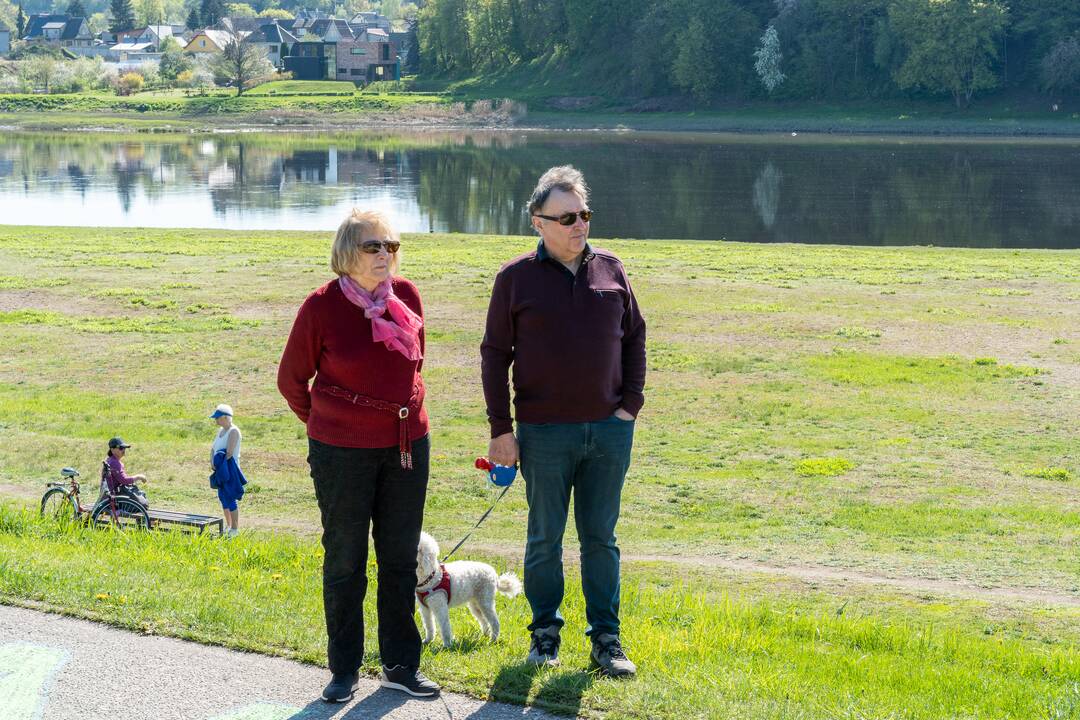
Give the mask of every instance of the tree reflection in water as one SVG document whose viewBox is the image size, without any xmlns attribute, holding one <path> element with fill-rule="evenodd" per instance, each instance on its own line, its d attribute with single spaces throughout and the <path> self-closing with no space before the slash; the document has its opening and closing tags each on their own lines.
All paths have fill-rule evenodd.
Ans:
<svg viewBox="0 0 1080 720">
<path fill-rule="evenodd" d="M 59 221 L 49 209 L 68 199 L 83 210 L 64 214 L 63 222 L 96 225 L 207 225 L 220 227 L 333 229 L 352 205 L 379 207 L 392 212 L 403 230 L 528 235 L 525 203 L 537 177 L 552 164 L 572 163 L 584 171 L 593 190 L 594 236 L 859 244 L 1080 247 L 1080 145 L 1075 142 L 919 141 L 910 139 L 816 138 L 676 134 L 471 132 L 455 133 L 236 134 L 203 136 L 122 136 L 10 133 L 0 140 L 0 204 L 5 222 L 44 224 Z"/>
</svg>

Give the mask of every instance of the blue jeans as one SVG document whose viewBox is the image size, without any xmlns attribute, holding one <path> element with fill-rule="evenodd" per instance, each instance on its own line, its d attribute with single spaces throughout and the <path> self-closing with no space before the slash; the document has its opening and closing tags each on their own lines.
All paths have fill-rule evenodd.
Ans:
<svg viewBox="0 0 1080 720">
<path fill-rule="evenodd" d="M 587 634 L 619 633 L 620 555 L 614 530 L 619 516 L 623 483 L 629 467 L 635 423 L 612 416 L 603 420 L 584 423 L 533 424 L 519 422 L 517 434 L 529 508 L 528 531 L 524 570 L 525 592 L 534 616 L 529 631 L 552 626 L 562 627 L 564 621 L 559 610 L 564 594 L 562 544 L 572 490 L 574 498 L 574 514 L 579 541 L 583 592 L 586 604 Z"/>
</svg>

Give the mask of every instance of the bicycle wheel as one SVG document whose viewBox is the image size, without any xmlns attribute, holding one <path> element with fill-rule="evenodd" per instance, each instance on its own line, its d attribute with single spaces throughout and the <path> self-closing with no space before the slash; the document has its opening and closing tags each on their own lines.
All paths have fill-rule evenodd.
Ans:
<svg viewBox="0 0 1080 720">
<path fill-rule="evenodd" d="M 42 517 L 57 520 L 74 520 L 78 518 L 79 512 L 74 500 L 64 489 L 57 487 L 48 490 L 43 496 L 41 503 L 40 513 Z"/>
<path fill-rule="evenodd" d="M 118 529 L 123 530 L 131 529 L 140 530 L 148 529 L 150 525 L 148 513 L 144 507 L 130 498 L 122 497 L 117 497 L 114 502 L 115 508 L 115 514 L 107 498 L 99 503 L 93 512 L 92 518 L 95 525 L 99 523 L 111 524 Z"/>
</svg>

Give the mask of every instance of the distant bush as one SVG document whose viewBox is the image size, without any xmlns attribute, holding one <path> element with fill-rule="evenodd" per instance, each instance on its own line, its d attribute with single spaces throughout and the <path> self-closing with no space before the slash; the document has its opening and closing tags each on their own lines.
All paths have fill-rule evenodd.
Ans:
<svg viewBox="0 0 1080 720">
<path fill-rule="evenodd" d="M 126 96 L 141 91 L 145 83 L 143 76 L 136 72 L 128 72 L 119 78 L 116 84 L 116 91 L 118 95 Z"/>
</svg>

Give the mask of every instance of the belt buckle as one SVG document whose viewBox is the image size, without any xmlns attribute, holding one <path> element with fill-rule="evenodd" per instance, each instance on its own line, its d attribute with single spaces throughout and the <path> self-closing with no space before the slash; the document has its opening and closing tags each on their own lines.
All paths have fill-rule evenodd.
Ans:
<svg viewBox="0 0 1080 720">
<path fill-rule="evenodd" d="M 401 407 L 398 412 L 400 420 L 404 420 L 409 416 L 409 412 L 408 407 Z"/>
</svg>

